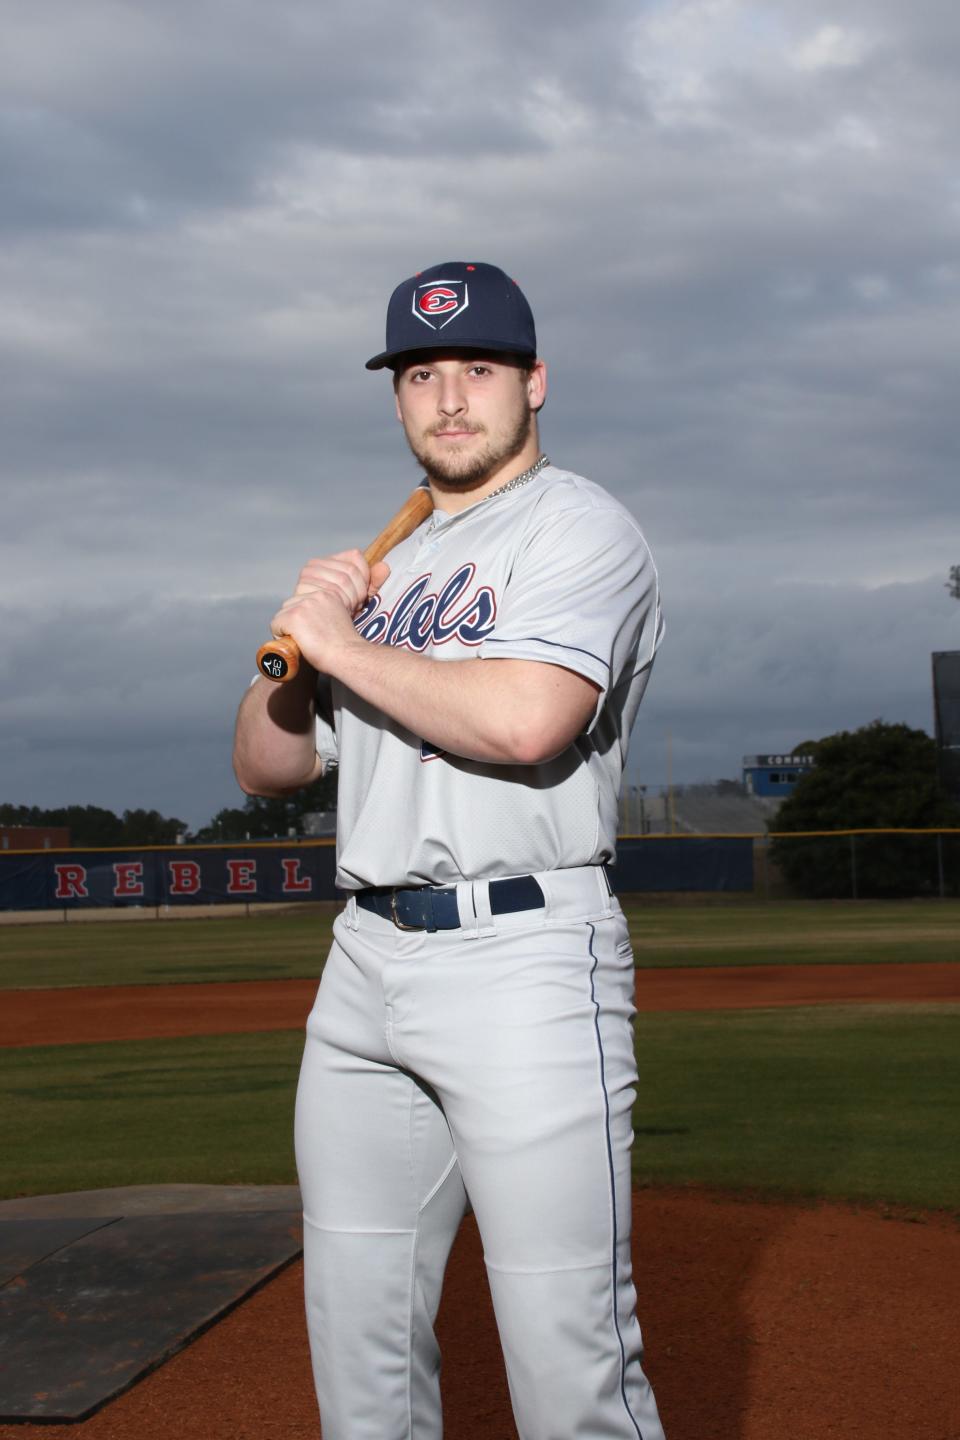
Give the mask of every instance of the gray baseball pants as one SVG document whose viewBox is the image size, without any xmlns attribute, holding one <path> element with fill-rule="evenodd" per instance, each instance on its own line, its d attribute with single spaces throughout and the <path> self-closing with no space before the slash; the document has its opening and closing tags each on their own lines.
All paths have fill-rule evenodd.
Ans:
<svg viewBox="0 0 960 1440">
<path fill-rule="evenodd" d="M 335 939 L 309 1020 L 296 1107 L 296 1151 L 303 1201 L 307 1320 L 324 1440 L 441 1440 L 438 1348 L 433 1329 L 446 1260 L 469 1199 L 479 1227 L 519 1437 L 534 1440 L 664 1440 L 654 1397 L 644 1372 L 630 1256 L 632 1105 L 637 1080 L 632 1040 L 634 972 L 625 920 L 597 867 L 538 874 L 546 908 L 492 917 L 484 881 L 459 885 L 460 930 L 406 932 L 350 901 L 335 923 Z"/>
</svg>

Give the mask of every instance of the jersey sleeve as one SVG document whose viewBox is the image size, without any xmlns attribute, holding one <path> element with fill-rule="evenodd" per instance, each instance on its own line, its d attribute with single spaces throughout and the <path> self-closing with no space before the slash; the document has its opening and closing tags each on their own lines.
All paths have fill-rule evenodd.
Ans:
<svg viewBox="0 0 960 1440">
<path fill-rule="evenodd" d="M 316 749 L 325 769 L 330 765 L 338 765 L 338 744 L 335 726 L 332 686 L 329 676 L 318 674 L 315 701 L 316 722 L 315 720 Z"/>
<path fill-rule="evenodd" d="M 562 666 L 592 681 L 600 690 L 592 724 L 598 718 L 610 689 L 651 664 L 663 632 L 656 567 L 643 536 L 632 517 L 620 507 L 576 506 L 547 517 L 536 512 L 498 605 L 494 633 L 485 640 L 479 651 L 481 658 L 506 658 L 539 661 Z"/>
</svg>

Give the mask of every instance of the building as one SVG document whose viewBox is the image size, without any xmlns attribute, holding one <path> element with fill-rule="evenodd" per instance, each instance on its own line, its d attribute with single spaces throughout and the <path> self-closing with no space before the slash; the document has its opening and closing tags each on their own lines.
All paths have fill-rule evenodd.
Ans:
<svg viewBox="0 0 960 1440">
<path fill-rule="evenodd" d="M 956 803 L 960 804 L 960 650 L 936 652 L 932 654 L 933 676 L 934 725 L 940 782 L 945 793 Z"/>
<path fill-rule="evenodd" d="M 747 794 L 765 798 L 782 799 L 791 794 L 798 780 L 813 768 L 814 762 L 812 755 L 762 754 L 743 756 L 743 781 Z"/>
<path fill-rule="evenodd" d="M 327 838 L 336 836 L 337 822 L 337 810 L 327 811 L 308 812 L 302 815 L 301 822 L 303 835 L 312 838 Z"/>
<path fill-rule="evenodd" d="M 70 848 L 70 831 L 68 827 L 24 826 L 0 826 L 0 849 L 14 851 Z"/>
</svg>

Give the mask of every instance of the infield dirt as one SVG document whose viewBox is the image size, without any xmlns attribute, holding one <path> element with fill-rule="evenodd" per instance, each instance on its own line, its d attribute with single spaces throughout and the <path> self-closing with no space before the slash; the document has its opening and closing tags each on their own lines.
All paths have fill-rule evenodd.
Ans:
<svg viewBox="0 0 960 1440">
<path fill-rule="evenodd" d="M 296 1029 L 304 1024 L 316 994 L 317 980 L 291 980 L 4 991 L 0 1008 L 0 1048 Z M 864 1002 L 914 1003 L 960 1001 L 960 964 L 919 962 L 909 965 L 742 966 L 638 970 L 635 999 L 639 1011 L 736 1009 Z"/>
<path fill-rule="evenodd" d="M 956 1298 L 960 1291 L 960 1232 L 941 1217 L 891 1218 L 838 1205 L 798 1206 L 685 1191 L 653 1190 L 634 1195 L 634 1251 L 649 1369 L 669 1440 L 875 1440 L 895 1433 L 913 1440 L 955 1440 L 960 1431 L 960 1405 L 955 1368 Z M 295 1440 L 315 1440 L 319 1433 L 302 1314 L 302 1269 L 297 1263 L 160 1369 L 85 1423 L 71 1426 L 0 1426 L 0 1440 Z M 515 1435 L 476 1227 L 470 1219 L 464 1226 L 450 1262 L 438 1326 L 444 1361 L 445 1433 L 453 1440 L 507 1440 Z"/>
</svg>

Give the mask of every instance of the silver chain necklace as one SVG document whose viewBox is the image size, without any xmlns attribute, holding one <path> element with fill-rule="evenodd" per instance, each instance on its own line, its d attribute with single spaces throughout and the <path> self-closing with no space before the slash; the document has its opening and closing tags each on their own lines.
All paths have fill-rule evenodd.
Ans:
<svg viewBox="0 0 960 1440">
<path fill-rule="evenodd" d="M 494 491 L 483 499 L 487 500 L 516 489 L 530 481 L 550 462 L 546 454 L 541 454 L 534 464 Z M 438 526 L 440 522 L 437 517 L 438 513 L 435 509 L 427 533 L 431 534 Z"/>
<path fill-rule="evenodd" d="M 513 490 L 527 483 L 535 477 L 549 462 L 547 454 L 541 454 L 534 464 L 502 486 L 490 493 L 485 499 L 490 499 Z"/>
</svg>

